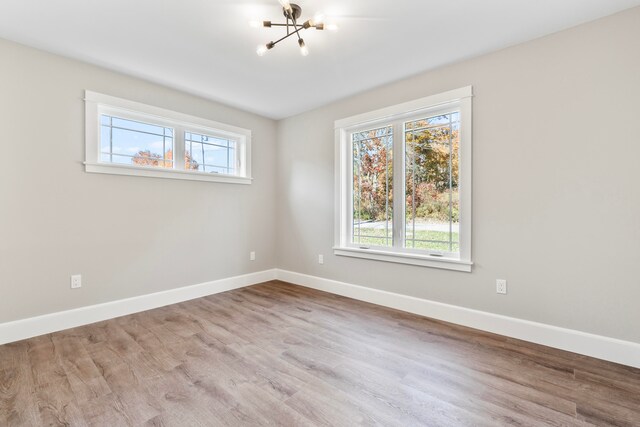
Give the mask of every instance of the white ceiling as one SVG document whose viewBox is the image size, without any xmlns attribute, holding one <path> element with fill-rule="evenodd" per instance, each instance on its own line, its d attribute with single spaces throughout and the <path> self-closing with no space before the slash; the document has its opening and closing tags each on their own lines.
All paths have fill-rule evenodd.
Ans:
<svg viewBox="0 0 640 427">
<path fill-rule="evenodd" d="M 0 37 L 89 62 L 277 119 L 296 114 L 367 89 L 430 69 L 528 40 L 639 5 L 639 0 L 299 0 L 305 19 L 322 11 L 328 20 L 339 25 L 338 32 L 307 30 L 304 37 L 311 53 L 308 57 L 301 57 L 294 37 L 285 41 L 261 58 L 256 55 L 256 46 L 278 38 L 282 29 L 250 28 L 247 21 L 267 19 L 283 21 L 282 12 L 277 0 L 1 0 L 0 5 Z"/>
</svg>

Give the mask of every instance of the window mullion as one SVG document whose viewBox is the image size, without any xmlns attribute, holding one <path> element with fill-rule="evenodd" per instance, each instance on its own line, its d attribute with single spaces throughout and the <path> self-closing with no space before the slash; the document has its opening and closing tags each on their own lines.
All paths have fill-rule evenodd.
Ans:
<svg viewBox="0 0 640 427">
<path fill-rule="evenodd" d="M 341 242 L 345 245 L 353 240 L 354 232 L 354 217 L 355 213 L 353 181 L 354 167 L 354 159 L 353 146 L 347 132 L 339 132 L 344 141 L 344 145 L 341 149 L 345 160 L 343 164 L 340 165 L 340 169 L 344 172 L 344 177 L 350 177 L 340 184 L 342 185 L 347 198 L 343 201 L 345 209 L 345 216 L 343 216 L 345 222 L 344 233 L 342 236 L 343 241 Z"/>
<path fill-rule="evenodd" d="M 173 150 L 174 156 L 173 161 L 174 169 L 181 170 L 186 170 L 185 159 L 185 129 L 177 125 L 174 129 L 174 145 Z"/>
<path fill-rule="evenodd" d="M 405 146 L 403 122 L 400 120 L 393 123 L 393 210 L 393 247 L 400 249 L 404 247 L 405 237 L 405 202 L 405 184 L 404 180 Z"/>
<path fill-rule="evenodd" d="M 113 117 L 109 116 L 109 160 L 112 164 L 113 162 Z"/>
</svg>

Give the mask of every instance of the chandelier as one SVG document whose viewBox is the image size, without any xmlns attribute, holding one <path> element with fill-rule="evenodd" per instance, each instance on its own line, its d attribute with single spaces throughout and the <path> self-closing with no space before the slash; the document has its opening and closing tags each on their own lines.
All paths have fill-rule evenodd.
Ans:
<svg viewBox="0 0 640 427">
<path fill-rule="evenodd" d="M 304 56 L 308 55 L 309 51 L 301 35 L 302 31 L 312 28 L 319 30 L 337 30 L 337 26 L 333 24 L 325 24 L 321 16 L 317 16 L 313 19 L 309 19 L 300 24 L 298 23 L 302 14 L 302 10 L 299 5 L 291 3 L 287 0 L 278 0 L 282 6 L 283 12 L 286 19 L 286 23 L 277 23 L 270 21 L 264 21 L 261 23 L 254 21 L 250 22 L 250 26 L 257 27 L 261 26 L 266 28 L 279 27 L 286 27 L 286 35 L 275 41 L 271 41 L 266 44 L 258 46 L 257 51 L 258 56 L 262 56 L 280 42 L 294 35 L 298 38 L 298 44 L 300 49 L 300 53 Z"/>
</svg>

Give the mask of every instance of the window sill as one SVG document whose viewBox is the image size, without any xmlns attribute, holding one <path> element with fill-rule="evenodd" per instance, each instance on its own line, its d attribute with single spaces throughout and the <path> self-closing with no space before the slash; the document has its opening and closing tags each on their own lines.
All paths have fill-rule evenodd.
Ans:
<svg viewBox="0 0 640 427">
<path fill-rule="evenodd" d="M 93 163 L 85 162 L 85 171 L 91 173 L 95 173 L 149 177 L 156 178 L 173 179 L 199 181 L 218 182 L 237 184 L 251 184 L 253 178 L 245 177 L 235 176 L 178 170 L 172 169 L 165 169 L 146 167 L 100 163 Z"/>
<path fill-rule="evenodd" d="M 365 249 L 346 247 L 334 247 L 334 254 L 340 256 L 344 256 L 381 261 L 443 269 L 465 272 L 471 272 L 473 263 L 469 261 L 463 261 L 458 259 L 448 258 L 443 258 L 426 255 L 422 255 L 409 253 L 401 253 L 372 249 Z"/>
</svg>

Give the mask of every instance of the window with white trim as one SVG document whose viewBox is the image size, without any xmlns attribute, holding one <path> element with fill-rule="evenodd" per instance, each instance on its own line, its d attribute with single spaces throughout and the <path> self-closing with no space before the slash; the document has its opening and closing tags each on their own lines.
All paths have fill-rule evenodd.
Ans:
<svg viewBox="0 0 640 427">
<path fill-rule="evenodd" d="M 339 255 L 465 271 L 471 271 L 471 107 L 472 87 L 466 87 L 456 90 L 336 121 L 336 232 L 334 253 Z"/>
<path fill-rule="evenodd" d="M 87 172 L 207 181 L 250 184 L 251 180 L 251 131 L 205 119 L 93 92 L 85 91 L 86 124 L 86 153 L 85 166 Z"/>
</svg>

